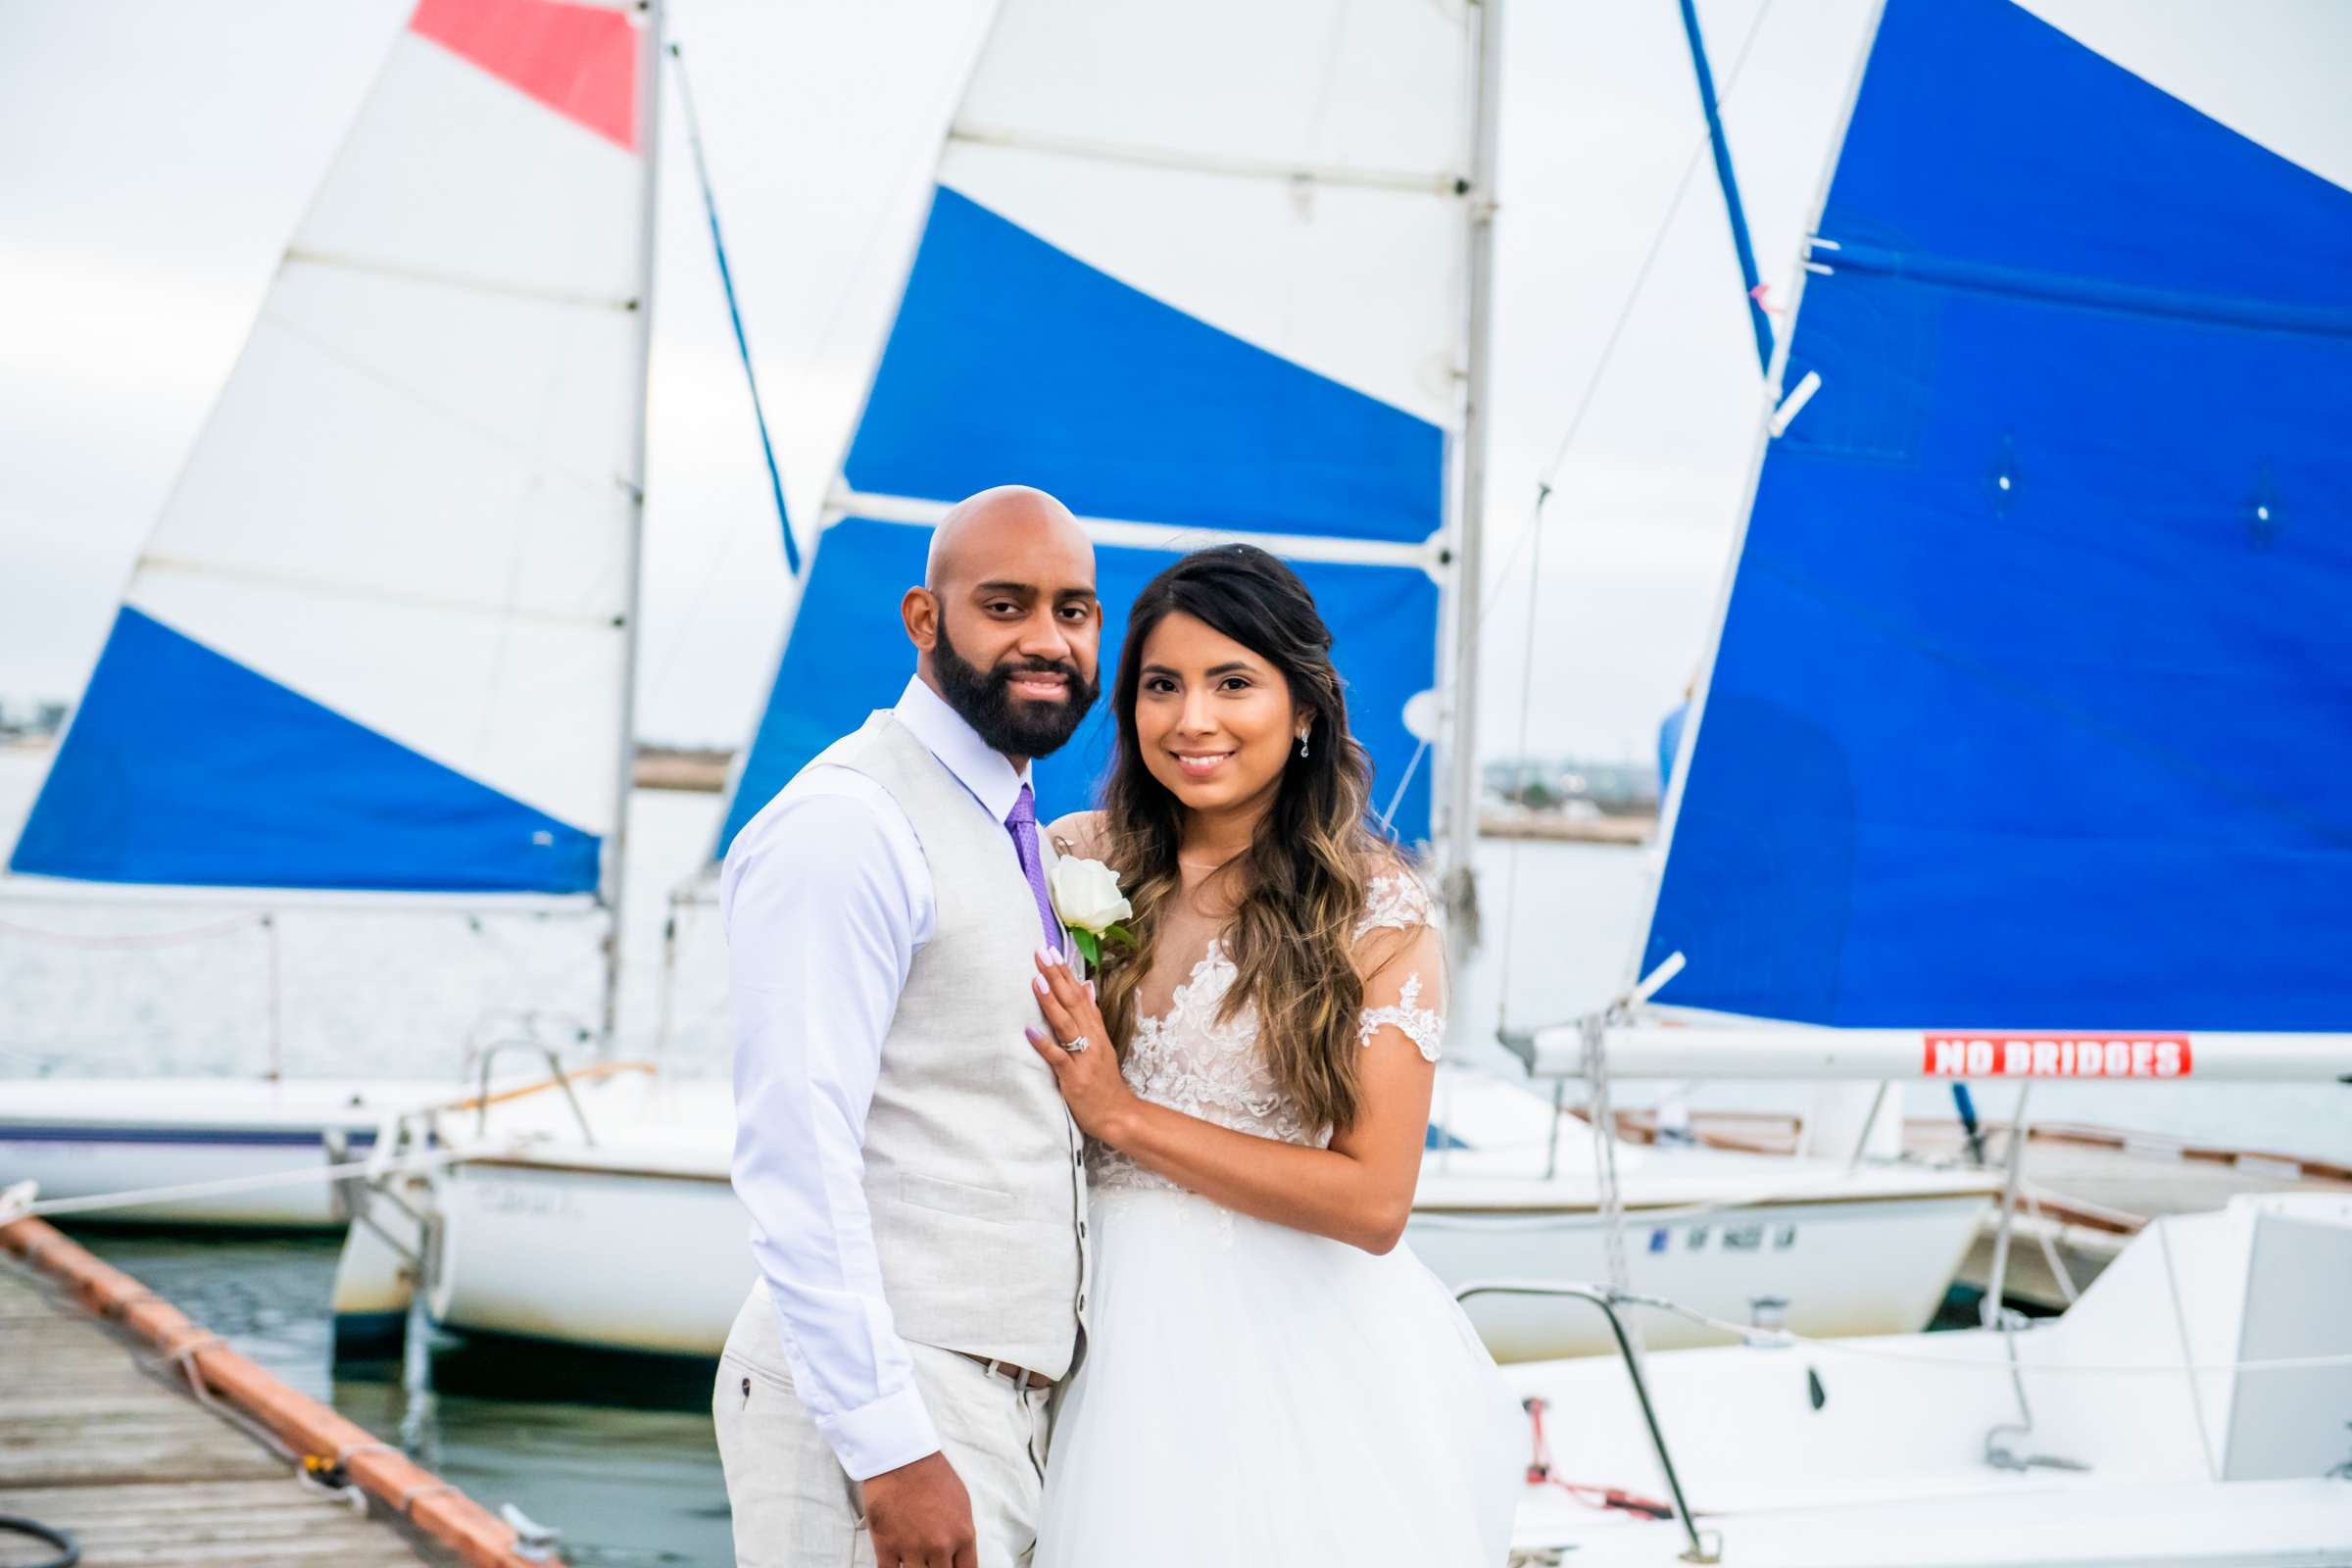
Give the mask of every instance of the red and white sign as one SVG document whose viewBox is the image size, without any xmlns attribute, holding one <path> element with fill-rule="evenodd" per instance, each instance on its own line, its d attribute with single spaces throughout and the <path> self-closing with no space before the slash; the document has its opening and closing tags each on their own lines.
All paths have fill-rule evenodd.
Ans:
<svg viewBox="0 0 2352 1568">
<path fill-rule="evenodd" d="M 2079 1034 L 1986 1035 L 1931 1034 L 1924 1037 L 1923 1073 L 1937 1078 L 2029 1078 L 2169 1079 L 2190 1075 L 2192 1062 L 2190 1037 L 2184 1034 L 2082 1035 Z"/>
</svg>

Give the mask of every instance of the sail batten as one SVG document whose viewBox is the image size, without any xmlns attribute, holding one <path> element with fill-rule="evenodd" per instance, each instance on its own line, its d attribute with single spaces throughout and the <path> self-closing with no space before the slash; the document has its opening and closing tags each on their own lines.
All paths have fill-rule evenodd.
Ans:
<svg viewBox="0 0 2352 1568">
<path fill-rule="evenodd" d="M 607 295 L 547 289 L 494 277 L 430 270 L 375 258 L 292 249 L 283 258 L 285 266 L 317 267 L 376 275 L 476 294 L 508 297 L 557 305 L 573 306 L 601 312 L 632 312 L 642 307 L 637 295 Z"/>
<path fill-rule="evenodd" d="M 1347 165 L 1320 165 L 1233 156 L 1214 158 L 1198 153 L 1152 146 L 1062 138 L 960 122 L 948 132 L 952 142 L 1212 175 L 1294 184 L 1348 186 L 1448 197 L 1460 196 L 1465 177 L 1459 171 L 1388 169 Z"/>
<path fill-rule="evenodd" d="M 1076 520 L 1097 543 L 1178 552 L 1233 543 L 1252 545 L 1288 559 L 1415 566 L 1435 574 L 1442 552 L 1437 541 L 1408 542 L 1179 527 L 1156 522 L 1074 514 Z M 833 521 L 850 517 L 928 528 L 936 526 L 951 509 L 952 503 L 838 490 L 828 505 Z"/>
</svg>

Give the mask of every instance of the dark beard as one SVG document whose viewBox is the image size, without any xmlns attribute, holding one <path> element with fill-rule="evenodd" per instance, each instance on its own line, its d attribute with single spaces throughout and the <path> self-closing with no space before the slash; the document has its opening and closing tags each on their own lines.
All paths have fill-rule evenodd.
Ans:
<svg viewBox="0 0 2352 1568">
<path fill-rule="evenodd" d="M 953 647 L 943 620 L 937 630 L 932 662 L 946 701 L 993 750 L 1014 757 L 1044 758 L 1068 742 L 1092 706 L 1099 689 L 1071 662 L 1014 657 L 985 671 L 961 658 Z M 1056 705 L 1012 697 L 1009 682 L 1020 672 L 1054 672 L 1067 681 L 1065 700 Z"/>
</svg>

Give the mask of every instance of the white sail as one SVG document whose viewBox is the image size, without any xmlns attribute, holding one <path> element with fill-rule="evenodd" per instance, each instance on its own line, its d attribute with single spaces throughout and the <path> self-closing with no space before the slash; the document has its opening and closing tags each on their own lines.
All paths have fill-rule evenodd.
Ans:
<svg viewBox="0 0 2352 1568">
<path fill-rule="evenodd" d="M 1437 683 L 1441 579 L 1466 405 L 1477 6 L 1464 0 L 1168 5 L 1130 0 L 1008 0 L 1000 10 L 948 132 L 933 199 L 893 327 L 833 493 L 778 678 L 731 808 L 723 842 L 818 748 L 894 695 L 898 592 L 920 575 L 924 525 L 968 492 L 1016 480 L 1053 490 L 1088 522 L 1096 539 L 1111 663 L 1129 599 L 1178 552 L 1233 538 L 1258 542 L 1298 565 L 1334 627 L 1354 728 L 1375 758 L 1377 799 L 1408 841 L 1425 835 L 1433 778 L 1403 705 Z M 1064 810 L 1090 800 L 1109 731 L 1100 715 L 1040 770 L 1040 800 Z"/>
<path fill-rule="evenodd" d="M 597 887 L 604 840 L 615 827 L 641 449 L 649 32 L 636 6 L 554 0 L 420 0 L 291 242 L 242 353 L 139 558 L 111 637 L 10 864 L 16 872 L 121 882 L 306 888 L 572 893 Z"/>
</svg>

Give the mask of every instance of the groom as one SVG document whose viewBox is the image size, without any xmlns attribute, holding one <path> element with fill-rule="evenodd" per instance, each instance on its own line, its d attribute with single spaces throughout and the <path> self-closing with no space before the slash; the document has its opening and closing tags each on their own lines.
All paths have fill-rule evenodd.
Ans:
<svg viewBox="0 0 2352 1568">
<path fill-rule="evenodd" d="M 952 509 L 933 533 L 924 586 L 907 589 L 899 607 L 917 663 L 899 702 L 818 756 L 743 828 L 727 855 L 721 882 L 736 1019 L 734 1188 L 750 1212 L 760 1274 L 727 1340 L 712 1402 L 741 1568 L 1008 1568 L 1029 1562 L 1036 1540 L 1054 1383 L 1069 1372 L 1086 1307 L 1087 1254 L 1082 1139 L 1022 1029 L 1038 1022 L 1032 953 L 1064 942 L 1045 889 L 1053 850 L 1040 841 L 1028 763 L 1067 741 L 1095 697 L 1101 625 L 1091 543 L 1063 506 L 1039 490 L 1010 486 L 981 492 Z"/>
</svg>

